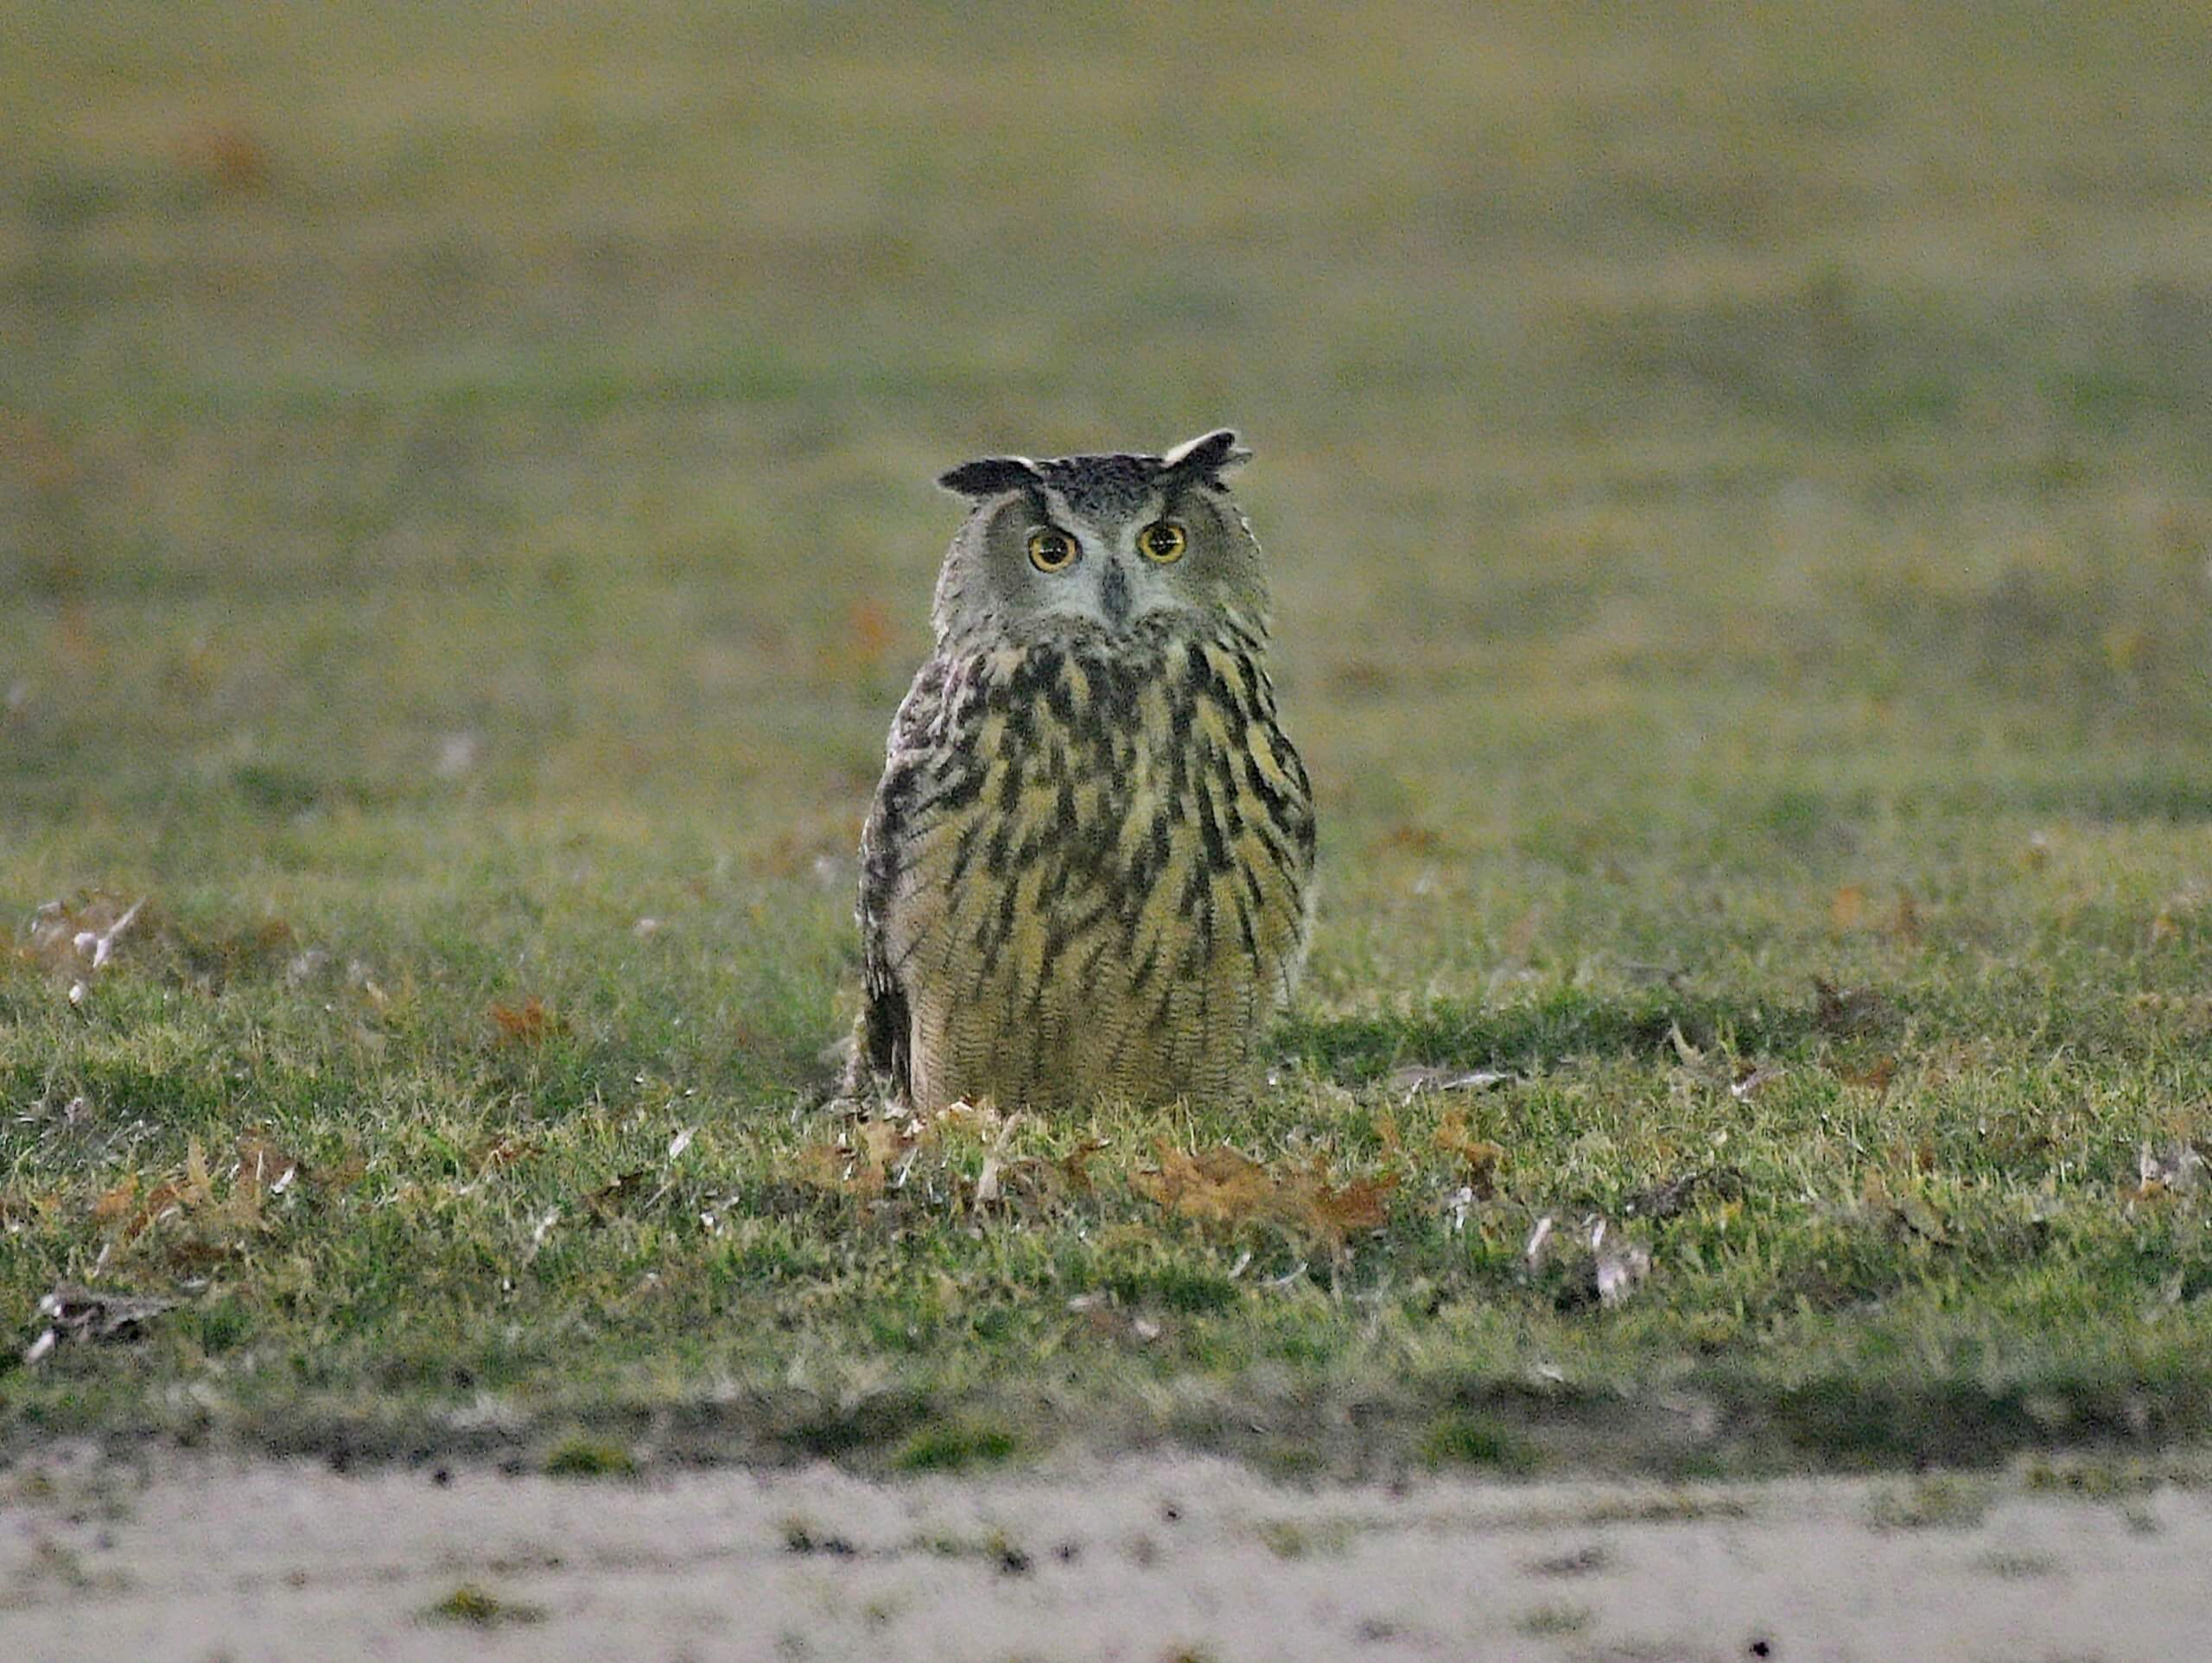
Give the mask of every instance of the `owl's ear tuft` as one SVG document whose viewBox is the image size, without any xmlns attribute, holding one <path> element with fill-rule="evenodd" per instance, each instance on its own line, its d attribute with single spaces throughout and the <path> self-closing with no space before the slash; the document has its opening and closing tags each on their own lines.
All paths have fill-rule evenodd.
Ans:
<svg viewBox="0 0 2212 1663">
<path fill-rule="evenodd" d="M 1234 430 L 1224 428 L 1206 433 L 1173 447 L 1160 459 L 1163 473 L 1217 482 L 1222 475 L 1249 460 L 1253 453 L 1241 444 Z"/>
<path fill-rule="evenodd" d="M 962 464 L 939 475 L 937 483 L 948 491 L 977 502 L 1006 492 L 1042 484 L 1042 477 L 1033 462 L 1025 457 L 1007 455 L 985 458 Z"/>
</svg>

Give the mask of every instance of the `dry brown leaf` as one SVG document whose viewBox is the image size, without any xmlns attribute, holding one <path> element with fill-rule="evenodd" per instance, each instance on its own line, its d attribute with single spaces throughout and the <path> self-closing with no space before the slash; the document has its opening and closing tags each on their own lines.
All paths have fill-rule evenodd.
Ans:
<svg viewBox="0 0 2212 1663">
<path fill-rule="evenodd" d="M 1317 1175 L 1293 1190 L 1297 1209 L 1315 1235 L 1339 1249 L 1351 1235 L 1382 1228 L 1388 1222 L 1389 1199 L 1402 1180 L 1397 1172 L 1387 1172 L 1355 1179 L 1340 1187 L 1332 1187 Z"/>
<path fill-rule="evenodd" d="M 1466 1166 L 1465 1181 L 1478 1198 L 1488 1199 L 1495 1191 L 1497 1175 L 1506 1152 L 1498 1143 L 1473 1135 L 1468 1127 L 1464 1114 L 1454 1109 L 1441 1116 L 1432 1137 L 1432 1146 L 1440 1152 L 1458 1157 Z"/>
<path fill-rule="evenodd" d="M 1186 1155 L 1163 1139 L 1156 1144 L 1158 1169 L 1141 1169 L 1131 1175 L 1131 1186 L 1169 1212 L 1205 1224 L 1236 1225 L 1267 1214 L 1274 1203 L 1276 1185 L 1266 1169 L 1228 1146 L 1219 1146 L 1194 1157 Z"/>
<path fill-rule="evenodd" d="M 1859 925 L 1864 915 L 1866 894 L 1862 886 L 1853 884 L 1840 887 L 1832 897 L 1829 908 L 1831 927 L 1838 931 L 1850 930 Z"/>
<path fill-rule="evenodd" d="M 236 1148 L 237 1169 L 234 1184 L 259 1191 L 280 1193 L 307 1175 L 302 1162 L 270 1140 L 262 1128 L 252 1128 L 242 1134 Z"/>
<path fill-rule="evenodd" d="M 140 1190 L 140 1180 L 134 1172 L 104 1193 L 95 1202 L 91 1211 L 92 1221 L 97 1225 L 105 1227 L 116 1224 L 132 1216 Z"/>
<path fill-rule="evenodd" d="M 874 1166 L 879 1176 L 888 1172 L 909 1145 L 906 1130 L 893 1121 L 876 1120 L 859 1123 L 855 1129 L 859 1139 L 855 1152 Z"/>
<path fill-rule="evenodd" d="M 550 1036 L 568 1031 L 565 1021 L 550 1012 L 539 996 L 533 994 L 526 997 L 518 1007 L 495 1002 L 488 1008 L 488 1015 L 494 1025 L 499 1040 L 505 1044 L 537 1044 Z"/>
<path fill-rule="evenodd" d="M 835 1139 L 810 1143 L 799 1151 L 794 1168 L 798 1181 L 813 1189 L 842 1192 L 849 1188 L 848 1176 L 852 1169 L 852 1152 L 842 1143 Z"/>
<path fill-rule="evenodd" d="M 271 153 L 266 142 L 254 128 L 241 120 L 231 119 L 198 124 L 178 135 L 175 148 L 179 166 L 219 194 L 243 195 L 260 194 L 269 190 L 275 175 Z"/>
<path fill-rule="evenodd" d="M 122 1240 L 126 1243 L 135 1241 L 153 1225 L 167 1216 L 184 1209 L 188 1198 L 182 1187 L 172 1181 L 164 1181 L 149 1190 L 122 1230 Z"/>
<path fill-rule="evenodd" d="M 181 1197 L 191 1205 L 202 1205 L 213 1198 L 213 1183 L 203 1146 L 196 1136 L 188 1140 L 187 1156 L 181 1191 Z"/>
<path fill-rule="evenodd" d="M 1091 1193 L 1094 1187 L 1088 1169 L 1089 1162 L 1110 1146 L 1107 1139 L 1090 1139 L 1084 1140 L 1055 1163 L 1063 1183 L 1071 1193 L 1086 1195 Z"/>
<path fill-rule="evenodd" d="M 479 1176 L 505 1167 L 536 1154 L 541 1146 L 537 1139 L 517 1133 L 509 1133 L 483 1141 L 470 1155 L 470 1164 Z"/>
<path fill-rule="evenodd" d="M 1304 1231 L 1340 1250 L 1351 1235 L 1386 1224 L 1389 1198 L 1401 1182 L 1398 1172 L 1368 1174 L 1339 1186 L 1331 1184 L 1319 1166 L 1279 1175 L 1227 1145 L 1188 1156 L 1163 1139 L 1155 1146 L 1160 1166 L 1131 1174 L 1131 1186 L 1169 1212 L 1207 1226 L 1230 1227 L 1268 1221 Z"/>
<path fill-rule="evenodd" d="M 1864 1068 L 1840 1063 L 1832 1065 L 1838 1077 L 1847 1086 L 1874 1092 L 1878 1097 L 1886 1096 L 1898 1067 L 1895 1056 L 1885 1054 Z"/>
</svg>

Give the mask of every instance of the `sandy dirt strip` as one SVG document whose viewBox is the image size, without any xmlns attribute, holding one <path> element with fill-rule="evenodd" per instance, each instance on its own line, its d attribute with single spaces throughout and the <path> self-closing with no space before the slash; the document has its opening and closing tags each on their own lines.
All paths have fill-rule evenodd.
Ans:
<svg viewBox="0 0 2212 1663">
<path fill-rule="evenodd" d="M 837 1471 L 683 1471 L 638 1480 L 576 1481 L 422 1468 L 340 1476 L 318 1464 L 164 1457 L 144 1468 L 61 1450 L 0 1473 L 0 1659 L 317 1658 L 1160 1660 L 1453 1659 L 2120 1660 L 2212 1657 L 2212 1490 L 2170 1485 L 2083 1500 L 2007 1476 L 1801 1481 L 1706 1487 L 1423 1478 L 1390 1488 L 1285 1488 L 1228 1463 L 1154 1458 L 1062 1464 L 1035 1471 L 872 1482 Z"/>
</svg>

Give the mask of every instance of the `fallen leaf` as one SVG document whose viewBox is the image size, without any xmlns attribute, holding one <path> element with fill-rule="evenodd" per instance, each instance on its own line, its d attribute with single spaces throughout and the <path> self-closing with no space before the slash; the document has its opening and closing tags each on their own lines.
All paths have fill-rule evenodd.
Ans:
<svg viewBox="0 0 2212 1663">
<path fill-rule="evenodd" d="M 240 195 L 262 194 L 270 188 L 274 172 L 270 150 L 260 134 L 240 120 L 204 123 L 187 130 L 176 141 L 175 152 L 179 165 L 219 193 Z"/>
<path fill-rule="evenodd" d="M 518 1007 L 494 1002 L 487 1012 L 495 1026 L 498 1038 L 503 1043 L 526 1044 L 540 1044 L 549 1036 L 568 1031 L 565 1021 L 549 1011 L 540 997 L 534 994 L 527 997 Z"/>
<path fill-rule="evenodd" d="M 242 1134 L 236 1148 L 237 1166 L 233 1183 L 270 1193 L 282 1194 L 301 1174 L 301 1162 L 271 1141 L 262 1130 L 255 1128 Z"/>
<path fill-rule="evenodd" d="M 1314 1235 L 1339 1250 L 1351 1235 L 1378 1229 L 1388 1222 L 1389 1198 L 1401 1182 L 1398 1172 L 1387 1172 L 1355 1179 L 1340 1187 L 1332 1187 L 1316 1176 L 1296 1192 L 1296 1207 Z"/>
<path fill-rule="evenodd" d="M 140 1190 L 140 1180 L 135 1173 L 128 1175 L 119 1183 L 101 1195 L 94 1203 L 91 1213 L 92 1222 L 104 1227 L 118 1223 L 131 1215 Z"/>
<path fill-rule="evenodd" d="M 1160 1166 L 1132 1173 L 1131 1185 L 1168 1212 L 1206 1224 L 1235 1225 L 1269 1212 L 1276 1199 L 1276 1184 L 1264 1167 L 1224 1144 L 1196 1156 L 1186 1155 L 1163 1139 L 1155 1145 Z"/>
<path fill-rule="evenodd" d="M 1864 888 L 1856 884 L 1841 886 L 1834 893 L 1829 908 L 1831 927 L 1839 932 L 1854 929 L 1860 923 L 1864 911 L 1866 898 Z"/>
<path fill-rule="evenodd" d="M 873 1166 L 879 1177 L 888 1173 L 911 1140 L 918 1139 L 919 1130 L 917 1127 L 911 1139 L 907 1128 L 888 1120 L 877 1119 L 859 1123 L 855 1129 L 861 1144 L 856 1152 Z"/>
<path fill-rule="evenodd" d="M 1088 1169 L 1089 1164 L 1096 1155 L 1110 1146 L 1109 1140 L 1092 1139 L 1084 1140 L 1056 1163 L 1063 1182 L 1071 1193 L 1089 1195 L 1094 1188 Z"/>
<path fill-rule="evenodd" d="M 479 1176 L 499 1170 L 537 1153 L 540 1146 L 537 1139 L 517 1133 L 508 1133 L 489 1140 L 479 1146 L 471 1157 L 471 1163 Z"/>
<path fill-rule="evenodd" d="M 1440 1153 L 1456 1156 L 1466 1165 L 1466 1182 L 1478 1198 L 1487 1198 L 1495 1192 L 1497 1175 L 1506 1152 L 1502 1145 L 1471 1134 L 1462 1114 L 1454 1109 L 1442 1115 L 1432 1136 L 1432 1146 Z"/>
<path fill-rule="evenodd" d="M 1846 1085 L 1874 1092 L 1878 1096 L 1885 1096 L 1894 1078 L 1897 1064 L 1894 1056 L 1885 1054 L 1866 1067 L 1862 1068 L 1840 1063 L 1833 1065 L 1838 1078 Z"/>
</svg>

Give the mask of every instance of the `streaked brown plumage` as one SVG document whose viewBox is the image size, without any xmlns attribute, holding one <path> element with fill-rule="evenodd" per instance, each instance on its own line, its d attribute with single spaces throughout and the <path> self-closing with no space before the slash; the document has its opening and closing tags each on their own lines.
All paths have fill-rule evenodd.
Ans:
<svg viewBox="0 0 2212 1663">
<path fill-rule="evenodd" d="M 938 647 L 899 708 L 863 842 L 860 911 L 868 987 L 850 1095 L 885 1091 L 920 1108 L 988 1098 L 1005 1108 L 1060 1108 L 1107 1097 L 1143 1101 L 1248 1093 L 1264 1027 L 1289 995 L 1303 955 L 1315 836 L 1309 787 L 1297 753 L 1279 728 L 1267 658 L 1265 593 L 1255 546 L 1220 476 L 1243 456 L 1225 431 L 1160 456 L 1078 457 L 1037 464 L 1004 457 L 955 470 L 944 481 L 976 504 L 948 557 L 937 604 Z"/>
</svg>

